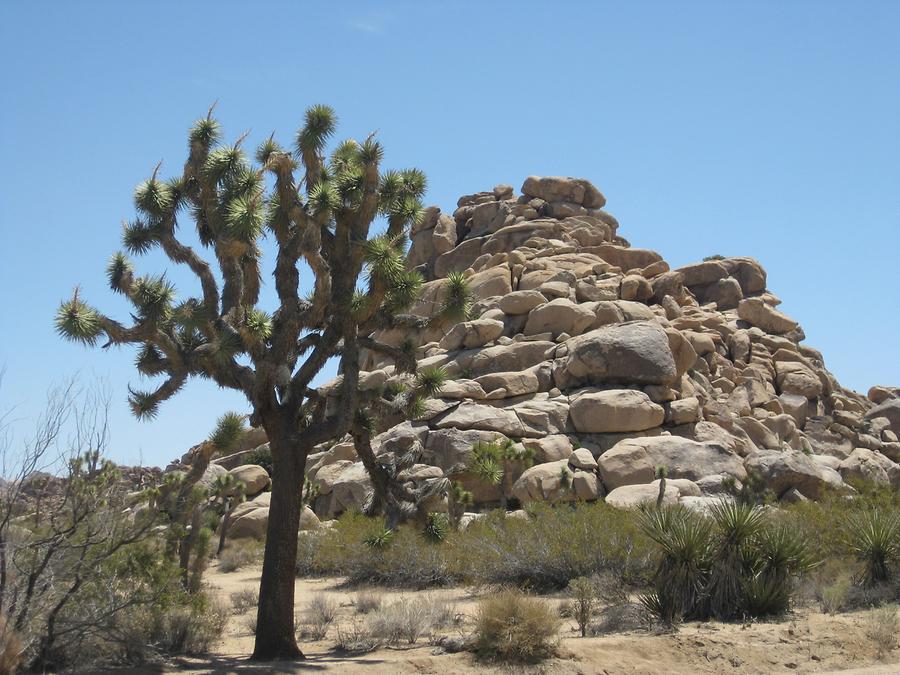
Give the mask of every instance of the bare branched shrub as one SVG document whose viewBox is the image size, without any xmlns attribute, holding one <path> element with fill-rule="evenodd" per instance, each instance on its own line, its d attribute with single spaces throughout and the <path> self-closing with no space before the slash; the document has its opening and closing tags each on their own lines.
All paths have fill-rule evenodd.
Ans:
<svg viewBox="0 0 900 675">
<path fill-rule="evenodd" d="M 832 582 L 821 589 L 821 603 L 822 611 L 833 616 L 846 605 L 851 585 L 852 580 L 850 576 L 846 574 L 838 577 Z"/>
<path fill-rule="evenodd" d="M 559 618 L 547 602 L 525 595 L 517 590 L 505 590 L 481 600 L 477 609 L 474 650 L 482 658 L 513 662 L 534 662 L 555 654 Z"/>
<path fill-rule="evenodd" d="M 897 647 L 898 637 L 900 630 L 900 619 L 896 605 L 888 605 L 872 611 L 867 620 L 866 629 L 866 636 L 874 643 L 879 658 L 884 658 Z"/>
<path fill-rule="evenodd" d="M 354 600 L 354 605 L 357 613 L 364 614 L 368 614 L 381 608 L 383 602 L 383 598 L 379 593 L 372 591 L 366 591 L 357 593 Z"/>
<path fill-rule="evenodd" d="M 322 640 L 326 636 L 329 628 L 335 619 L 338 608 L 337 602 L 322 593 L 313 597 L 305 610 L 300 628 L 300 637 Z"/>
<path fill-rule="evenodd" d="M 359 618 L 354 616 L 348 622 L 338 625 L 335 649 L 342 652 L 351 653 L 364 653 L 372 651 L 379 646 L 379 642 L 372 634 L 368 628 Z"/>
<path fill-rule="evenodd" d="M 586 577 L 578 577 L 570 582 L 569 587 L 571 614 L 577 622 L 581 637 L 586 637 L 589 625 L 593 616 L 597 603 L 597 589 L 593 581 Z"/>
<path fill-rule="evenodd" d="M 258 590 L 254 589 L 245 589 L 231 593 L 230 597 L 232 605 L 232 612 L 237 615 L 242 615 L 258 605 Z"/>
</svg>

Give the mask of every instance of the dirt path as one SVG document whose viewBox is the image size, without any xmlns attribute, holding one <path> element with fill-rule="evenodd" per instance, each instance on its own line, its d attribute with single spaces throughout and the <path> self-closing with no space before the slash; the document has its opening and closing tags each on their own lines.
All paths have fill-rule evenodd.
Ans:
<svg viewBox="0 0 900 675">
<path fill-rule="evenodd" d="M 584 639 L 575 636 L 573 621 L 563 623 L 558 657 L 531 668 L 498 667 L 479 663 L 468 653 L 448 654 L 422 640 L 410 648 L 381 648 L 363 655 L 348 656 L 333 651 L 334 635 L 330 634 L 320 641 L 303 641 L 306 662 L 257 665 L 245 661 L 253 646 L 251 626 L 254 611 L 231 618 L 224 637 L 211 658 L 182 660 L 163 672 L 191 671 L 201 673 L 295 673 L 320 672 L 385 674 L 412 673 L 461 674 L 475 671 L 489 673 L 612 674 L 801 673 L 846 673 L 854 675 L 885 675 L 900 672 L 897 650 L 885 658 L 891 665 L 877 659 L 875 646 L 866 635 L 867 612 L 844 614 L 832 617 L 814 611 L 802 610 L 779 622 L 748 624 L 696 623 L 684 625 L 676 633 L 658 634 L 631 632 Z M 349 622 L 354 614 L 353 601 L 359 589 L 346 588 L 340 579 L 297 579 L 298 609 L 318 592 L 336 600 L 340 606 L 336 623 Z M 220 598 L 229 605 L 232 592 L 257 588 L 260 569 L 254 568 L 226 574 L 211 569 L 207 580 Z M 470 589 L 451 588 L 423 591 L 452 605 L 461 615 L 471 616 L 478 598 Z M 387 601 L 416 592 L 379 588 L 375 591 Z M 466 630 L 465 621 L 456 634 Z"/>
</svg>

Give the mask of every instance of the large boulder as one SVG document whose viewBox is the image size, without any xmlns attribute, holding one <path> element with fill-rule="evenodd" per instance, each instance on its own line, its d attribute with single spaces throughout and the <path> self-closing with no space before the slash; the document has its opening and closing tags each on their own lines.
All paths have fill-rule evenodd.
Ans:
<svg viewBox="0 0 900 675">
<path fill-rule="evenodd" d="M 605 498 L 606 503 L 616 508 L 623 509 L 637 508 L 643 504 L 656 502 L 659 494 L 659 482 L 645 484 L 625 485 L 614 489 L 607 494 Z M 673 505 L 678 503 L 680 492 L 674 485 L 666 485 L 663 500 L 663 505 Z"/>
<path fill-rule="evenodd" d="M 504 325 L 502 321 L 491 319 L 483 318 L 455 324 L 440 341 L 440 347 L 452 351 L 462 348 L 470 349 L 483 346 L 495 340 L 503 333 Z"/>
<path fill-rule="evenodd" d="M 900 435 L 900 398 L 890 398 L 870 409 L 865 415 L 865 419 L 872 420 L 881 417 L 888 419 L 890 423 L 890 429 L 895 434 Z"/>
<path fill-rule="evenodd" d="M 249 497 L 253 497 L 267 489 L 270 483 L 270 478 L 266 469 L 258 465 L 249 464 L 240 466 L 230 470 L 230 474 L 243 483 L 244 487 L 244 494 Z"/>
<path fill-rule="evenodd" d="M 741 458 L 728 448 L 713 442 L 700 442 L 678 436 L 664 435 L 659 436 L 626 439 L 618 443 L 609 451 L 600 457 L 599 462 L 601 475 L 606 483 L 606 476 L 604 472 L 604 458 L 611 453 L 616 457 L 629 457 L 644 475 L 647 468 L 665 467 L 670 478 L 686 478 L 695 481 L 712 474 L 728 474 L 742 481 L 747 475 Z"/>
<path fill-rule="evenodd" d="M 550 302 L 536 307 L 530 311 L 523 331 L 525 335 L 534 335 L 548 332 L 552 334 L 554 338 L 563 333 L 570 335 L 579 335 L 596 321 L 596 316 L 590 308 L 583 305 L 577 304 L 566 298 L 558 298 Z"/>
<path fill-rule="evenodd" d="M 528 176 L 522 186 L 521 191 L 525 196 L 541 199 L 547 202 L 568 202 L 590 208 L 602 208 L 606 202 L 605 198 L 600 191 L 587 180 L 567 177 L 551 176 L 546 177 Z"/>
<path fill-rule="evenodd" d="M 759 298 L 746 298 L 739 303 L 737 309 L 739 318 L 769 334 L 779 335 L 791 332 L 799 326 L 796 322 Z"/>
<path fill-rule="evenodd" d="M 818 464 L 800 450 L 778 450 L 762 449 L 750 454 L 745 461 L 746 471 L 758 474 L 763 480 L 766 486 L 779 497 L 793 487 L 808 498 L 817 499 L 829 488 L 838 489 L 843 488 L 843 482 L 839 473 L 825 466 Z"/>
<path fill-rule="evenodd" d="M 570 467 L 567 459 L 535 465 L 523 472 L 513 485 L 513 495 L 522 502 L 537 501 L 572 501 L 578 499 L 573 482 L 576 475 Z"/>
<path fill-rule="evenodd" d="M 502 297 L 496 306 L 507 315 L 511 316 L 516 315 L 527 314 L 536 307 L 545 303 L 546 299 L 538 290 L 519 290 L 510 293 Z"/>
<path fill-rule="evenodd" d="M 645 448 L 639 445 L 620 442 L 602 454 L 598 459 L 598 470 L 606 490 L 614 490 L 620 486 L 647 483 L 653 480 L 655 473 L 655 467 L 651 462 Z"/>
<path fill-rule="evenodd" d="M 665 331 L 654 321 L 636 321 L 630 323 L 603 327 L 566 341 L 568 352 L 566 368 L 571 375 L 584 383 L 624 382 L 643 384 L 670 384 L 676 379 L 677 373 L 675 363 Z"/>
<path fill-rule="evenodd" d="M 876 451 L 861 447 L 854 449 L 850 456 L 839 463 L 838 471 L 845 481 L 855 479 L 880 485 L 890 485 L 894 487 L 900 487 L 900 465 Z"/>
<path fill-rule="evenodd" d="M 603 391 L 595 390 L 583 390 L 570 397 L 570 417 L 576 431 L 588 433 L 607 433 L 641 431 L 662 425 L 665 414 L 663 407 L 655 403 L 642 391 L 616 389 Z"/>
</svg>

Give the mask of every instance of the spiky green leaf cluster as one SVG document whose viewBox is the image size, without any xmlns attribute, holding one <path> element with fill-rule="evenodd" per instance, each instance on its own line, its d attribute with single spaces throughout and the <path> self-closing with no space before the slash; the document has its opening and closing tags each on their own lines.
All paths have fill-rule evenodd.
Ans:
<svg viewBox="0 0 900 675">
<path fill-rule="evenodd" d="M 330 181 L 323 180 L 319 182 L 310 189 L 308 196 L 308 202 L 311 212 L 315 215 L 328 215 L 339 208 L 342 202 L 340 193 L 334 184 Z"/>
<path fill-rule="evenodd" d="M 270 338 L 272 330 L 272 324 L 271 317 L 264 311 L 253 308 L 247 311 L 245 322 L 245 327 L 255 340 L 261 342 L 265 342 Z"/>
<path fill-rule="evenodd" d="M 55 324 L 58 334 L 66 339 L 88 345 L 94 345 L 102 332 L 100 316 L 94 309 L 79 299 L 77 290 L 72 299 L 61 303 L 56 314 Z"/>
<path fill-rule="evenodd" d="M 152 392 L 134 390 L 129 387 L 128 404 L 133 414 L 140 420 L 152 420 L 158 415 L 159 409 L 159 402 Z"/>
<path fill-rule="evenodd" d="M 236 412 L 228 412 L 219 417 L 215 427 L 208 440 L 217 448 L 220 453 L 228 453 L 242 436 L 245 430 L 244 422 L 246 417 Z"/>
<path fill-rule="evenodd" d="M 189 141 L 192 147 L 195 144 L 207 149 L 220 140 L 221 131 L 219 122 L 211 117 L 198 119 L 191 128 L 189 134 Z"/>
<path fill-rule="evenodd" d="M 433 397 L 438 394 L 449 377 L 445 368 L 441 366 L 434 366 L 420 369 L 416 374 L 416 386 L 426 397 Z"/>
<path fill-rule="evenodd" d="M 329 139 L 335 131 L 337 120 L 334 110 L 330 106 L 318 104 L 306 110 L 304 126 L 297 133 L 296 146 L 298 153 L 311 152 L 321 152 Z"/>
<path fill-rule="evenodd" d="M 280 145 L 271 136 L 259 146 L 256 152 L 255 159 L 264 167 L 273 156 L 284 152 Z"/>
<path fill-rule="evenodd" d="M 445 293 L 440 310 L 441 316 L 450 321 L 457 321 L 467 319 L 472 303 L 468 280 L 462 272 L 450 272 L 446 278 L 444 288 Z"/>
<path fill-rule="evenodd" d="M 170 316 L 172 309 L 171 304 L 175 296 L 175 287 L 162 275 L 157 276 L 145 276 L 137 278 L 134 282 L 130 296 L 137 309 L 142 320 L 157 323 L 167 320 Z"/>
<path fill-rule="evenodd" d="M 253 242 L 261 234 L 264 221 L 264 215 L 262 204 L 258 198 L 242 196 L 234 198 L 228 202 L 225 213 L 225 231 L 228 236 L 234 239 L 245 242 Z"/>
<path fill-rule="evenodd" d="M 121 252 L 117 252 L 111 258 L 107 267 L 107 277 L 110 288 L 114 291 L 122 293 L 129 287 L 133 280 L 133 266 L 126 256 Z"/>
<path fill-rule="evenodd" d="M 122 241 L 125 249 L 130 253 L 134 255 L 140 255 L 146 253 L 159 243 L 159 231 L 158 227 L 147 223 L 139 218 L 123 225 Z"/>
<path fill-rule="evenodd" d="M 171 318 L 174 323 L 186 330 L 190 331 L 198 329 L 208 322 L 215 318 L 199 300 L 195 298 L 189 298 L 174 307 L 171 314 Z"/>
<path fill-rule="evenodd" d="M 135 366 L 140 373 L 147 376 L 155 376 L 164 373 L 167 365 L 163 354 L 159 351 L 157 347 L 151 344 L 145 344 L 139 351 L 135 361 Z"/>
<path fill-rule="evenodd" d="M 155 219 L 163 218 L 172 211 L 174 204 L 171 186 L 163 181 L 153 177 L 139 184 L 136 188 L 134 194 L 135 207 L 141 212 Z"/>
<path fill-rule="evenodd" d="M 450 522 L 447 513 L 429 513 L 422 533 L 425 539 L 434 543 L 443 543 L 447 538 L 450 531 Z"/>
<path fill-rule="evenodd" d="M 204 176 L 213 183 L 220 183 L 231 179 L 246 166 L 244 154 L 238 145 L 231 145 L 216 148 L 210 152 L 202 168 Z"/>
</svg>

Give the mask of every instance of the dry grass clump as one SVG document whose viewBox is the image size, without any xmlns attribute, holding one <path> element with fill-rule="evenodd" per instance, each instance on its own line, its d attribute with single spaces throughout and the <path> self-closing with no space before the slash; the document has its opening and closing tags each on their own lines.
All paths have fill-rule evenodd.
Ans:
<svg viewBox="0 0 900 675">
<path fill-rule="evenodd" d="M 255 589 L 244 589 L 230 594 L 232 606 L 232 612 L 236 615 L 240 615 L 244 614 L 254 607 L 258 607 L 258 591 Z"/>
<path fill-rule="evenodd" d="M 358 617 L 353 616 L 348 623 L 342 623 L 337 626 L 337 639 L 334 647 L 336 651 L 352 654 L 366 653 L 375 650 L 379 645 L 379 641 L 374 637 L 369 629 Z"/>
<path fill-rule="evenodd" d="M 369 628 L 372 636 L 386 644 L 393 645 L 402 643 L 415 644 L 420 637 L 433 635 L 434 631 L 445 627 L 455 620 L 455 614 L 452 608 L 445 603 L 427 596 L 421 597 L 403 598 L 385 605 L 378 610 L 369 615 Z"/>
<path fill-rule="evenodd" d="M 338 606 L 336 601 L 323 594 L 319 594 L 313 597 L 305 610 L 299 632 L 301 638 L 317 640 L 324 639 L 337 614 Z"/>
<path fill-rule="evenodd" d="M 555 653 L 560 620 L 549 604 L 542 600 L 524 595 L 520 590 L 508 589 L 485 598 L 479 602 L 476 620 L 474 649 L 480 658 L 512 662 L 530 663 L 549 657 Z"/>
<path fill-rule="evenodd" d="M 898 617 L 898 609 L 896 605 L 889 605 L 873 610 L 867 620 L 866 631 L 867 637 L 875 644 L 877 652 L 879 658 L 884 658 L 897 647 L 898 639 L 898 631 L 900 631 L 900 617 Z"/>
<path fill-rule="evenodd" d="M 172 609 L 156 617 L 155 624 L 152 628 L 152 639 L 162 652 L 172 654 L 185 654 L 198 655 L 207 653 L 220 638 L 228 621 L 229 609 L 223 604 L 208 599 L 204 599 L 191 606 Z"/>
<path fill-rule="evenodd" d="M 258 542 L 251 540 L 244 540 L 230 543 L 219 555 L 219 563 L 218 567 L 219 571 L 227 573 L 236 571 L 244 567 L 255 564 L 261 560 L 262 555 L 262 551 Z"/>
</svg>

